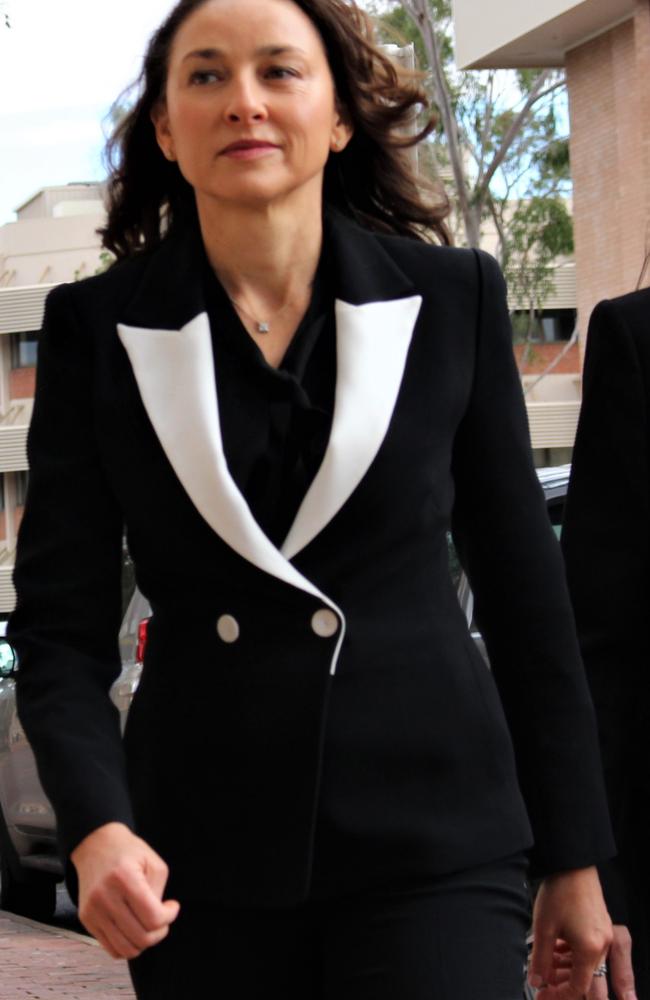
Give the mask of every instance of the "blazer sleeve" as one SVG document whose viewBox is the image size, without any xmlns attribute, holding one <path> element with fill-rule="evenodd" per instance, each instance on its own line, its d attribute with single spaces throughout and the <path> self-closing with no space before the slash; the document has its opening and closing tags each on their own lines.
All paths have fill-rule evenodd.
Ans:
<svg viewBox="0 0 650 1000">
<path fill-rule="evenodd" d="M 474 593 L 476 619 L 483 636 L 513 741 L 519 781 L 533 829 L 535 844 L 530 857 L 533 875 L 589 866 L 615 853 L 603 784 L 593 709 L 581 661 L 559 545 L 549 521 L 544 496 L 534 471 L 525 405 L 514 358 L 504 279 L 493 257 L 476 250 L 479 278 L 479 296 L 474 381 L 471 397 L 454 445 L 453 468 L 456 491 L 453 521 L 454 538 Z"/>
<path fill-rule="evenodd" d="M 628 811 L 638 791 L 648 796 L 647 759 L 647 699 L 645 678 L 647 658 L 643 624 L 647 618 L 650 549 L 649 442 L 646 390 L 637 346 L 620 307 L 611 301 L 598 304 L 590 320 L 583 380 L 583 399 L 564 520 L 562 542 L 583 657 L 596 709 L 610 807 L 617 843 L 622 850 L 631 820 Z M 624 893 L 616 863 L 602 866 L 601 875 L 610 911 L 616 922 L 627 923 Z"/>
<path fill-rule="evenodd" d="M 17 703 L 19 717 L 35 754 L 40 778 L 56 814 L 60 847 L 66 857 L 89 832 L 111 820 L 134 825 L 127 787 L 118 713 L 110 699 L 108 690 L 121 671 L 118 641 L 121 613 L 122 515 L 102 467 L 95 432 L 91 332 L 78 325 L 71 286 L 59 286 L 48 297 L 38 351 L 37 379 L 33 415 L 28 436 L 29 480 L 25 509 L 19 532 L 14 577 L 18 601 L 9 623 L 8 635 L 18 654 Z"/>
</svg>

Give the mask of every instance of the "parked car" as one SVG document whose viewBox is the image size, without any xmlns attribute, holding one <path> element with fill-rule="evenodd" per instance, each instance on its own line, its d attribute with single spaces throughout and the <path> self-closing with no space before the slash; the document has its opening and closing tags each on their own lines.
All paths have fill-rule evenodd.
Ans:
<svg viewBox="0 0 650 1000">
<path fill-rule="evenodd" d="M 7 640 L 0 637 L 0 907 L 37 919 L 49 919 L 55 910 L 56 884 L 64 874 L 56 850 L 54 813 L 38 779 L 33 754 L 16 714 L 15 703 L 15 675 L 19 667 L 13 650 Z M 140 676 L 150 607 L 136 587 L 129 559 L 124 557 L 124 615 L 120 635 L 121 673 L 111 690 L 111 697 L 119 710 L 122 728 Z M 559 533 L 570 470 L 569 465 L 538 470 L 538 476 L 543 487 L 551 522 Z M 450 542 L 450 570 L 455 581 L 460 602 L 475 640 L 485 655 L 482 639 L 472 622 L 473 595 Z M 4 636 L 6 623 L 0 623 L 0 636 Z"/>
<path fill-rule="evenodd" d="M 47 920 L 53 915 L 56 904 L 56 884 L 63 879 L 63 870 L 57 853 L 55 815 L 38 778 L 34 757 L 17 715 L 15 704 L 15 676 L 19 666 L 14 650 L 5 638 L 6 622 L 0 622 L 0 908 L 39 920 Z M 125 608 L 119 639 L 122 670 L 111 690 L 111 696 L 119 711 L 123 729 L 131 700 L 139 680 L 150 607 L 136 587 L 131 562 L 125 549 L 123 564 L 123 604 Z"/>
</svg>

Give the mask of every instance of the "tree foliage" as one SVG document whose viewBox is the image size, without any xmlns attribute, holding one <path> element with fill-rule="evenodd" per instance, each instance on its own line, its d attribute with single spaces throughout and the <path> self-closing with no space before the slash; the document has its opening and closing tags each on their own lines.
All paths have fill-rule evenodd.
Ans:
<svg viewBox="0 0 650 1000">
<path fill-rule="evenodd" d="M 451 0 L 375 0 L 373 10 L 382 40 L 402 44 L 412 42 L 438 124 L 423 151 L 421 169 L 444 179 L 454 210 L 456 241 L 477 247 L 487 222 L 498 232 L 498 255 L 514 292 L 532 310 L 539 309 L 550 287 L 549 265 L 559 256 L 573 252 L 572 222 L 566 206 L 570 191 L 569 148 L 563 125 L 566 120 L 566 92 L 564 76 L 560 70 L 504 70 L 462 71 L 454 63 Z"/>
</svg>

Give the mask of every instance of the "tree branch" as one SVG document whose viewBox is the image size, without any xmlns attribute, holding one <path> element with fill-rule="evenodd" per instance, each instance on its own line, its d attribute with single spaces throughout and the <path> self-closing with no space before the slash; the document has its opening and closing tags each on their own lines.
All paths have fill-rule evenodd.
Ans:
<svg viewBox="0 0 650 1000">
<path fill-rule="evenodd" d="M 420 31 L 431 67 L 434 96 L 441 115 L 448 148 L 450 163 L 455 181 L 458 201 L 465 227 L 467 239 L 470 245 L 477 245 L 479 235 L 470 203 L 466 174 L 463 162 L 462 149 L 456 120 L 453 112 L 449 87 L 443 68 L 438 41 L 427 0 L 404 0 L 403 7 Z"/>
<path fill-rule="evenodd" d="M 521 110 L 512 121 L 477 191 L 477 195 L 487 190 L 496 172 L 503 161 L 511 145 L 517 137 L 530 114 L 531 109 L 539 98 L 543 87 L 550 76 L 552 71 L 543 71 L 539 76 L 526 101 Z"/>
<path fill-rule="evenodd" d="M 504 256 L 504 252 L 506 245 L 506 236 L 501 216 L 497 211 L 494 200 L 490 194 L 488 197 L 488 206 L 497 231 L 500 245 L 499 263 L 503 267 Z"/>
<path fill-rule="evenodd" d="M 577 323 L 569 339 L 562 350 L 549 364 L 530 385 L 524 388 L 524 395 L 526 395 L 540 383 L 542 379 L 548 375 L 559 363 L 578 340 L 579 336 L 579 332 Z"/>
<path fill-rule="evenodd" d="M 483 174 L 485 163 L 485 152 L 488 138 L 493 119 L 494 97 L 494 89 L 495 73 L 491 70 L 489 74 L 488 95 L 485 103 L 486 107 L 481 134 L 479 138 L 480 157 L 479 168 L 479 182 Z"/>
</svg>

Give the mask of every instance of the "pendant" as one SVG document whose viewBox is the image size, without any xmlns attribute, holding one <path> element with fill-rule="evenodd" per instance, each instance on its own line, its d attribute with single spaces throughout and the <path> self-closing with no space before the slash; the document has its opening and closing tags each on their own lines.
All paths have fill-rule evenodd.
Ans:
<svg viewBox="0 0 650 1000">
<path fill-rule="evenodd" d="M 268 322 L 258 322 L 257 327 L 259 333 L 269 333 L 269 326 Z"/>
</svg>

